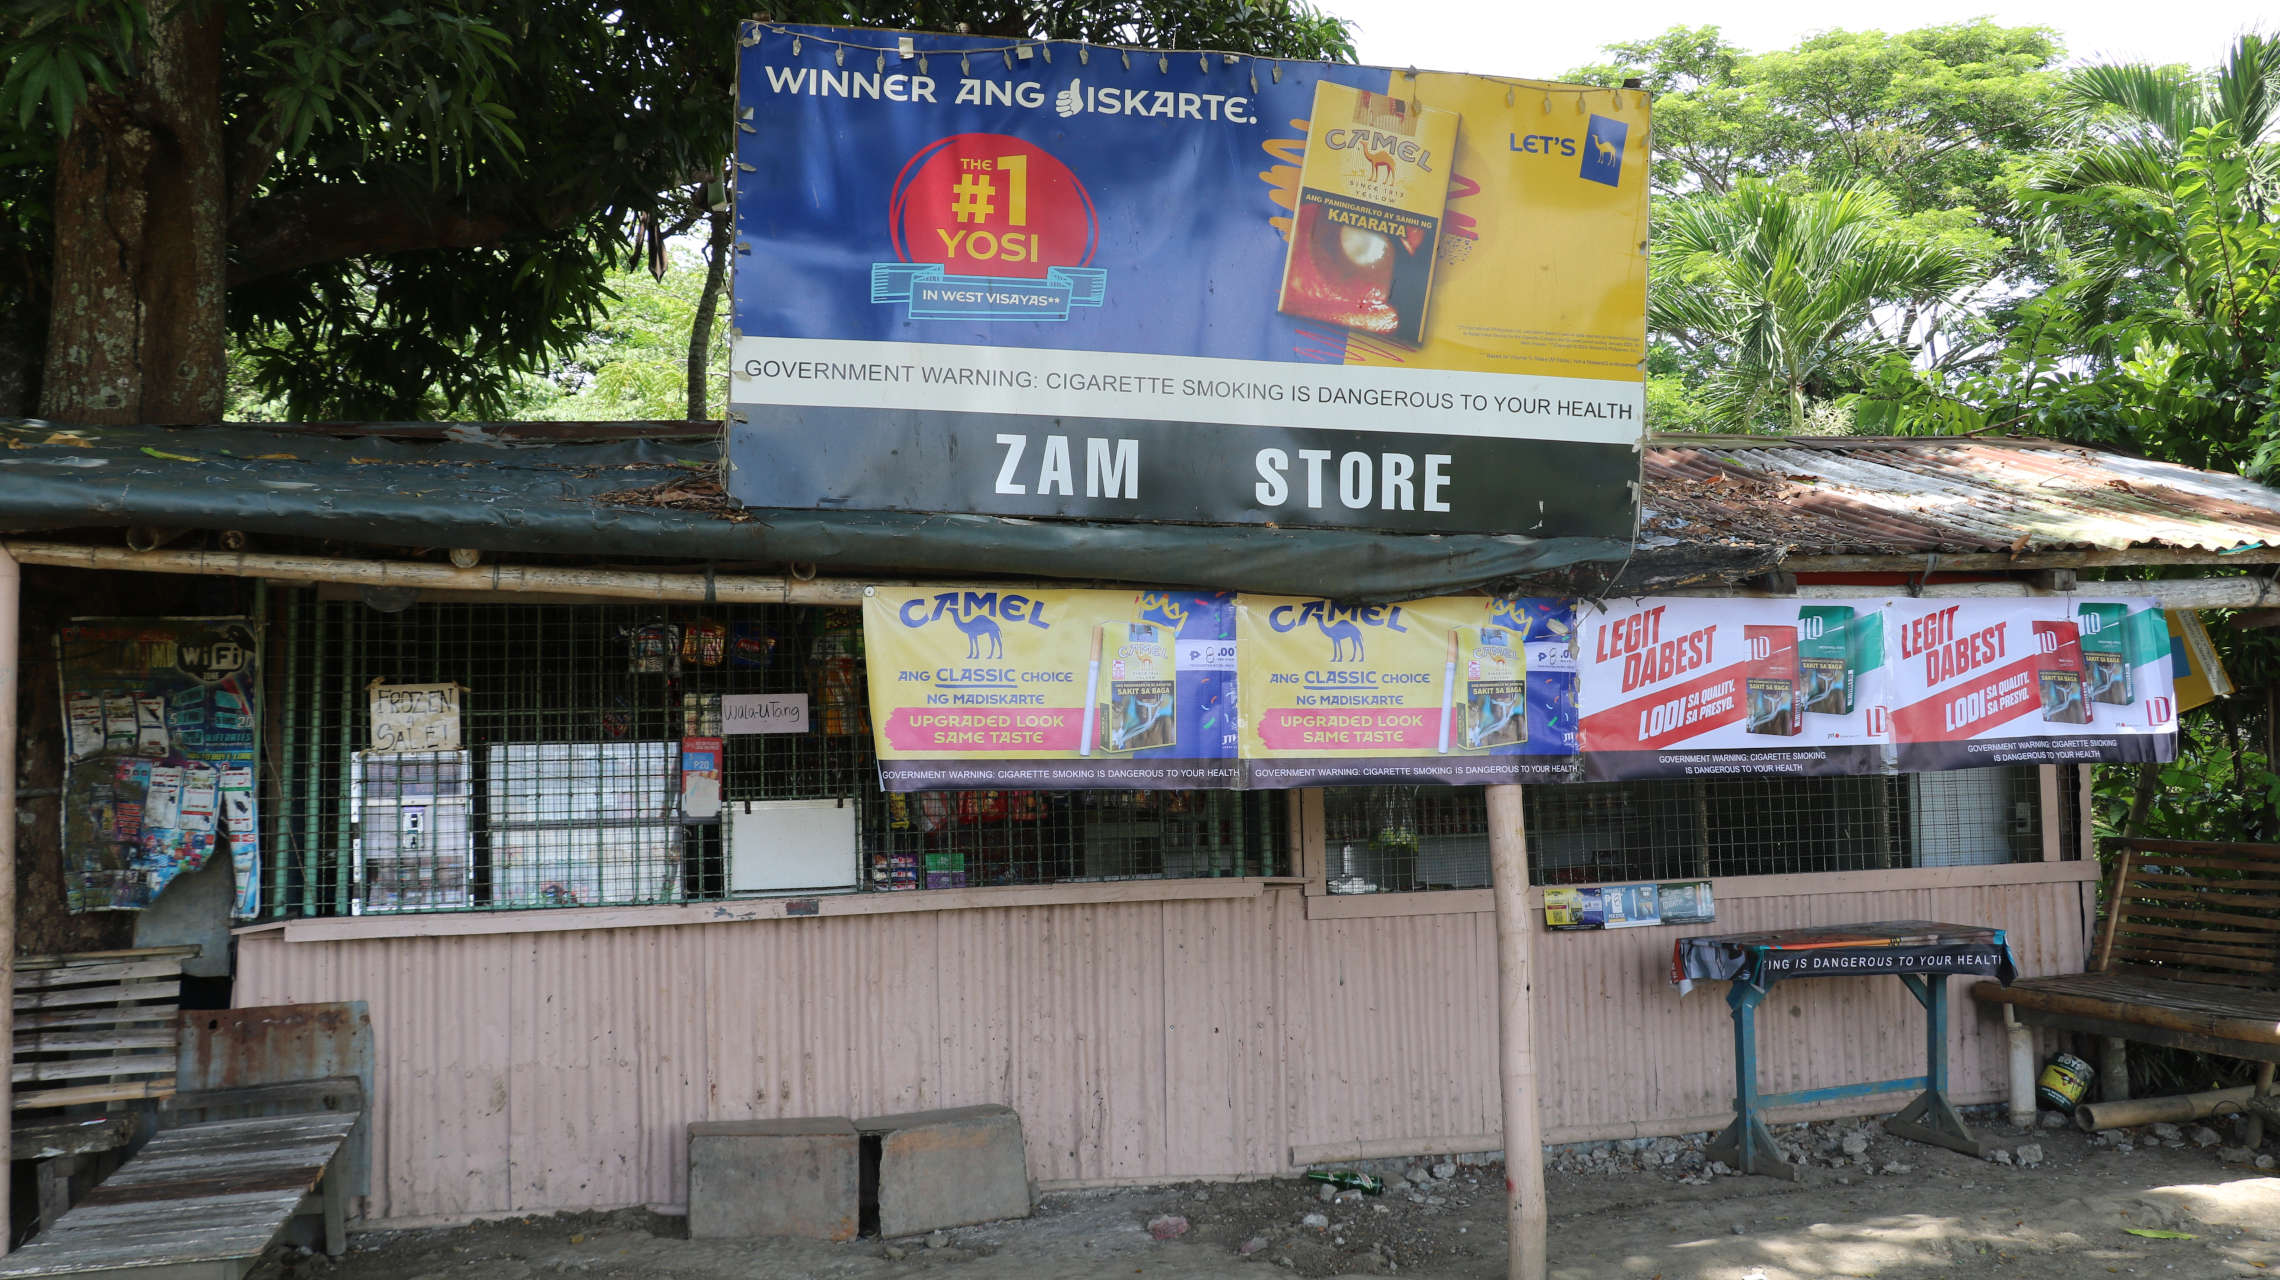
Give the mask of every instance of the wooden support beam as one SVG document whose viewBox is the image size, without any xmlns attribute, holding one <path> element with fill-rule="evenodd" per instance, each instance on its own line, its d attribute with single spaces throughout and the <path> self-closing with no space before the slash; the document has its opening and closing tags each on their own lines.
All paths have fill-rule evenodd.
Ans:
<svg viewBox="0 0 2280 1280">
<path fill-rule="evenodd" d="M 1534 1036 L 1532 953 L 1535 923 L 1527 901 L 1529 877 L 1521 788 L 1513 783 L 1485 787 L 1497 939 L 1500 1022 L 1500 1070 L 1504 1134 L 1508 1280 L 1545 1280 L 1547 1273 L 1547 1216 Z"/>
</svg>

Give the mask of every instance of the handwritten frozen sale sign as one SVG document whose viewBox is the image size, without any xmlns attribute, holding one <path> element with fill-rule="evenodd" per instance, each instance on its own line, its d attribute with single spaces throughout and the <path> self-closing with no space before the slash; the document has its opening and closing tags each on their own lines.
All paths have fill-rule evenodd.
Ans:
<svg viewBox="0 0 2280 1280">
<path fill-rule="evenodd" d="M 1629 537 L 1643 404 L 1647 104 L 1637 92 L 1210 55 L 1133 56 L 1114 48 L 750 23 L 742 29 L 730 491 L 746 504 Z"/>
</svg>

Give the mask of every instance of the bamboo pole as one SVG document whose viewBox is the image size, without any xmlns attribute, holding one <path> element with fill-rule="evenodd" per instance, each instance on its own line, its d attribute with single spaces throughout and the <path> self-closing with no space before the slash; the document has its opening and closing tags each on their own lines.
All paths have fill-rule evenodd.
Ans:
<svg viewBox="0 0 2280 1280">
<path fill-rule="evenodd" d="M 675 572 L 650 570 L 483 564 L 472 568 L 416 562 L 175 549 L 140 552 L 129 549 L 13 540 L 4 545 L 20 563 L 92 569 L 136 571 L 484 593 L 581 595 L 593 598 L 843 606 L 859 605 L 868 583 L 841 578 Z M 2054 593 L 2022 581 L 1931 583 L 1920 589 L 1924 598 L 2015 598 L 2052 595 L 2149 597 L 2167 608 L 2198 609 L 2280 605 L 2280 588 L 2267 578 L 2239 576 L 2082 585 L 2070 593 Z M 1851 599 L 1878 593 L 1874 588 L 1805 583 L 1783 597 Z M 1700 583 L 1684 593 L 1697 596 L 1754 596 L 1775 594 Z M 1915 567 L 1912 557 L 1874 558 L 1880 570 Z"/>
<path fill-rule="evenodd" d="M 861 603 L 865 584 L 845 579 L 800 579 L 790 576 L 723 575 L 631 569 L 485 565 L 465 569 L 441 564 L 293 555 L 175 550 L 136 552 L 125 548 L 10 541 L 4 545 L 21 563 L 103 570 L 141 571 L 206 576 L 262 578 L 274 581 L 513 594 L 546 593 L 617 599 L 853 606 Z"/>
<path fill-rule="evenodd" d="M 1534 1043 L 1532 948 L 1535 927 L 1528 908 L 1528 868 L 1521 789 L 1517 784 L 1498 784 L 1485 787 L 1498 952 L 1501 1044 L 1500 1067 L 1504 1137 L 1508 1280 L 1545 1280 L 1547 1273 L 1547 1219 Z"/>
<path fill-rule="evenodd" d="M 2161 1122 L 2182 1123 L 2221 1114 L 2240 1113 L 2256 1092 L 2254 1085 L 2157 1098 L 2108 1100 L 2078 1104 L 2075 1112 L 2076 1124 L 2086 1132 L 2139 1126 Z"/>
<path fill-rule="evenodd" d="M 0 989 L 13 992 L 16 921 L 16 880 L 18 696 L 21 570 L 17 561 L 0 550 L 0 931 Z M 0 1081 L 0 1153 L 12 1147 L 13 1080 Z M 0 1044 L 12 1044 L 14 1031 L 13 999 L 0 1003 Z M 6 1198 L 0 1196 L 0 1256 L 7 1252 L 12 1230 Z"/>
<path fill-rule="evenodd" d="M 2141 581 L 2080 583 L 2073 591 L 2056 592 L 2019 580 L 1927 584 L 1917 594 L 1924 598 L 2150 598 L 2166 609 L 2246 608 L 2264 605 L 2280 606 L 2280 586 L 2265 577 L 2237 576 Z M 1705 584 L 1687 587 L 1682 594 L 1705 597 L 1767 597 L 1787 599 L 1852 599 L 1902 593 L 1899 589 L 1837 584 L 1801 583 L 1793 591 L 1773 592 Z"/>
</svg>

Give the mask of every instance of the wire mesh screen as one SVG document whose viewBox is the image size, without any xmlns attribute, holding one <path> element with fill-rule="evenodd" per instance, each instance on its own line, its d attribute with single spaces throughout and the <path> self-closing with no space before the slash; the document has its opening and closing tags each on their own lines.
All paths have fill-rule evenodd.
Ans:
<svg viewBox="0 0 2280 1280">
<path fill-rule="evenodd" d="M 663 903 L 793 888 L 899 890 L 1103 879 L 1281 874 L 1285 860 L 1280 797 L 1203 792 L 941 792 L 889 797 L 877 788 L 857 611 L 761 606 L 418 604 L 394 610 L 286 592 L 267 773 L 278 801 L 270 806 L 271 900 L 282 915 Z M 806 694 L 805 731 L 737 732 L 750 695 Z M 372 686 L 451 709 L 407 727 L 384 715 L 376 744 Z M 794 879 L 771 878 L 759 852 L 796 842 Z"/>
<path fill-rule="evenodd" d="M 1525 788 L 1523 798 L 1532 881 L 1539 884 L 1592 883 L 2013 862 L 2040 859 L 2039 787 L 2033 768 L 2002 768 L 1951 773 L 1856 778 L 1675 780 Z M 1350 893 L 1467 888 L 1489 884 L 1486 799 L 1481 789 L 1437 786 L 1331 788 L 1325 793 L 1326 867 L 1330 891 Z"/>
</svg>

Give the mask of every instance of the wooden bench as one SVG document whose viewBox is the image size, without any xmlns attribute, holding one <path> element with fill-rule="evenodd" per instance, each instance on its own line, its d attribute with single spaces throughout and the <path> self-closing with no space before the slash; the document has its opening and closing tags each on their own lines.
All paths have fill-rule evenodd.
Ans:
<svg viewBox="0 0 2280 1280">
<path fill-rule="evenodd" d="M 362 1118 L 353 1110 L 214 1121 L 162 1131 L 108 1179 L 21 1249 L 0 1260 L 0 1277 L 101 1276 L 118 1280 L 241 1280 L 297 1213 L 321 1213 L 324 1249 L 334 1257 L 344 1252 L 348 1184 L 341 1165 L 344 1145 Z"/>
<path fill-rule="evenodd" d="M 1981 982 L 1971 992 L 1981 1002 L 2002 1005 L 2018 1023 L 2102 1037 L 2101 1097 L 2115 1101 L 2129 1096 L 2124 1043 L 2132 1040 L 2259 1062 L 2258 1094 L 2269 1094 L 2280 1053 L 2280 845 L 2142 840 L 2110 842 L 2111 873 L 2104 914 L 2086 973 L 2020 979 L 2008 987 Z M 2013 1098 L 2014 1111 L 2033 1108 L 2032 1099 Z"/>
<path fill-rule="evenodd" d="M 180 1037 L 178 1007 L 182 964 L 200 949 L 190 946 L 20 957 L 15 966 L 12 1071 L 14 1088 L 10 1159 L 36 1161 L 39 1221 L 52 1221 L 69 1207 L 73 1177 L 97 1172 L 106 1154 L 121 1150 L 151 1128 L 152 1104 L 174 1093 Z"/>
</svg>

